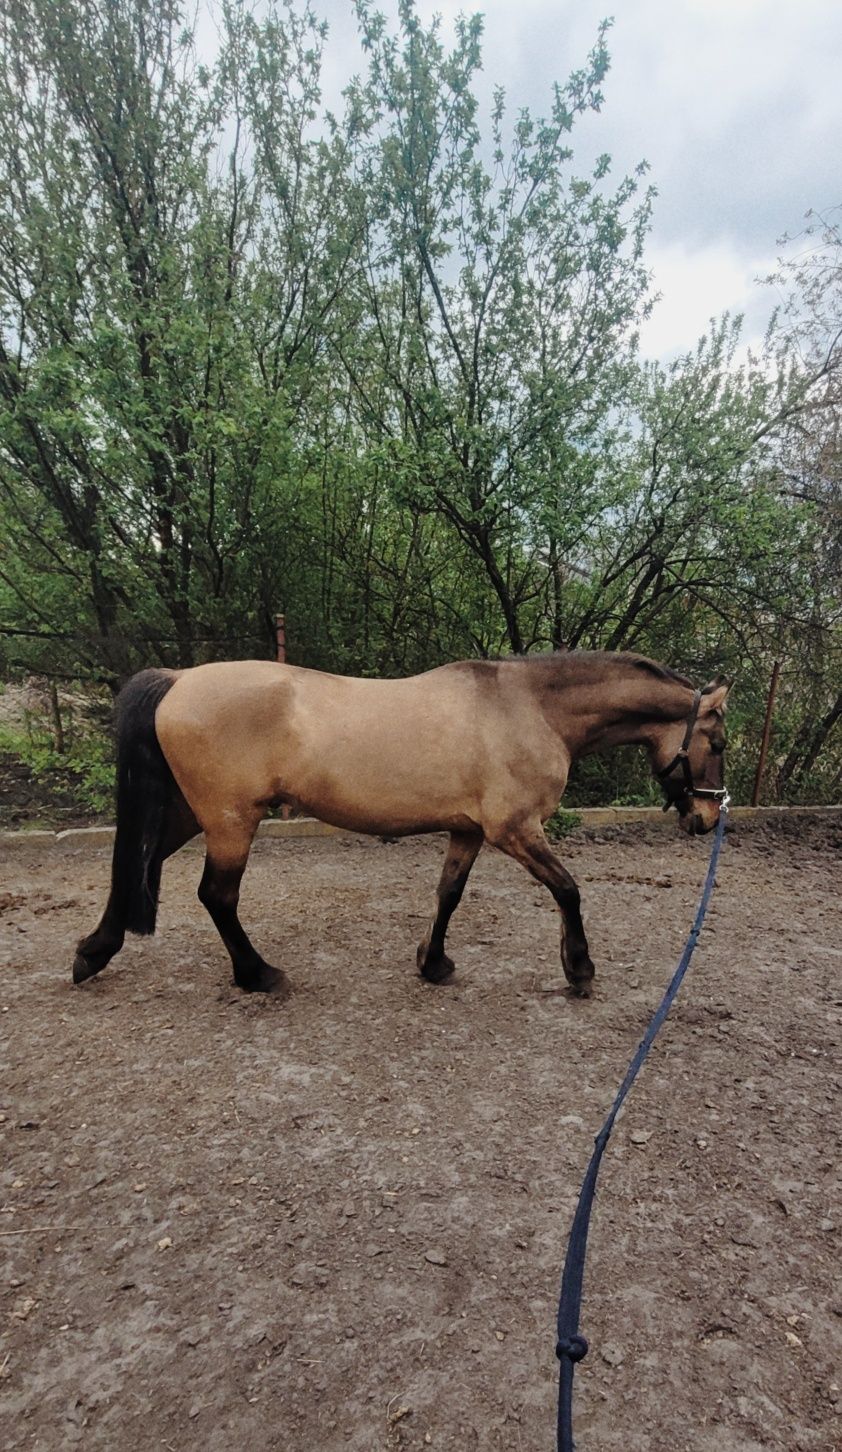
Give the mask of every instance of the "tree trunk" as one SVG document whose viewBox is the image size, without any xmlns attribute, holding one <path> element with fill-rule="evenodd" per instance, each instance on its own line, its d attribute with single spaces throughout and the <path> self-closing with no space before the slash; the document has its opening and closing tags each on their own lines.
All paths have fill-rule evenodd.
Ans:
<svg viewBox="0 0 842 1452">
<path fill-rule="evenodd" d="M 777 782 L 779 789 L 783 789 L 788 782 L 802 780 L 813 768 L 832 730 L 842 715 L 842 691 L 840 691 L 832 707 L 817 723 L 811 735 L 809 735 L 810 717 L 803 722 L 793 745 L 778 774 Z"/>
</svg>

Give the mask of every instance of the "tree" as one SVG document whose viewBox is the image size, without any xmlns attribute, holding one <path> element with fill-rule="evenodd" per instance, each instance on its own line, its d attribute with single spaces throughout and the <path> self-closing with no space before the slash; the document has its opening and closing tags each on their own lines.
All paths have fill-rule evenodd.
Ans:
<svg viewBox="0 0 842 1452">
<path fill-rule="evenodd" d="M 803 370 L 821 378 L 812 408 L 794 418 L 780 441 L 779 468 L 783 489 L 794 502 L 809 509 L 815 525 L 808 567 L 810 606 L 808 618 L 790 648 L 798 663 L 784 700 L 786 749 L 779 761 L 777 784 L 779 792 L 800 795 L 803 791 L 837 794 L 842 780 L 839 750 L 818 763 L 834 738 L 839 743 L 838 723 L 842 714 L 842 209 L 836 208 L 822 216 L 811 215 L 794 259 L 784 259 L 770 280 L 784 296 L 780 334 L 788 353 L 797 357 Z"/>
<path fill-rule="evenodd" d="M 136 663 L 152 658 L 189 666 L 209 636 L 216 651 L 264 635 L 273 604 L 264 562 L 280 541 L 277 478 L 290 453 L 289 438 L 316 378 L 322 325 L 339 291 L 351 244 L 342 222 L 341 145 L 309 139 L 323 33 L 308 10 L 287 13 L 283 36 L 274 21 L 259 29 L 239 8 L 228 8 L 224 57 L 212 72 L 198 64 L 179 0 L 57 0 L 12 0 L 3 23 L 8 64 L 0 90 L 0 137 L 5 199 L 0 220 L 1 578 L 6 608 L 32 639 L 65 640 L 66 670 L 102 673 L 115 682 Z M 260 164 L 245 166 L 247 118 Z M 224 140 L 228 164 L 218 165 Z"/>
<path fill-rule="evenodd" d="M 181 0 L 11 0 L 0 21 L 7 62 L 0 90 L 0 666 L 117 684 L 137 666 L 272 652 L 274 611 L 286 610 L 295 660 L 354 673 L 413 672 L 459 656 L 566 646 L 639 649 L 703 677 L 721 666 L 740 677 L 731 717 L 744 764 L 752 761 L 772 659 L 785 658 L 776 743 L 781 791 L 832 790 L 839 701 L 839 228 L 831 217 L 809 261 L 785 269 L 790 295 L 761 357 L 738 365 L 739 321 L 722 318 L 689 354 L 668 366 L 641 363 L 635 334 L 652 301 L 643 252 L 653 199 L 643 166 L 615 184 L 607 156 L 582 176 L 572 155 L 577 121 L 600 107 L 608 60 L 604 25 L 585 64 L 551 92 L 546 116 L 510 112 L 499 89 L 486 119 L 477 98 L 483 24 L 460 18 L 451 45 L 404 0 L 393 28 L 363 0 L 356 7 L 365 66 L 333 116 L 320 96 L 327 30 L 303 0 L 271 0 L 255 14 L 245 0 L 223 0 L 219 54 L 201 65 Z M 610 790 L 638 790 L 626 766 Z"/>
<path fill-rule="evenodd" d="M 652 194 L 636 197 L 644 167 L 607 194 L 608 158 L 601 158 L 592 177 L 580 180 L 571 171 L 569 136 L 579 115 L 600 107 L 607 64 L 604 25 L 586 66 L 556 88 L 547 120 L 520 112 L 507 141 L 504 93 L 496 91 L 491 127 L 491 156 L 485 159 L 473 83 L 480 61 L 481 19 L 457 20 L 455 47 L 445 50 L 438 20 L 425 29 L 411 0 L 401 0 L 398 36 L 388 34 L 382 16 L 358 3 L 369 76 L 352 90 L 355 106 L 368 127 L 364 177 L 369 200 L 355 337 L 336 346 L 353 390 L 359 431 L 370 446 L 383 449 L 395 497 L 417 515 L 436 515 L 478 562 L 499 604 L 505 641 L 517 652 L 537 642 L 538 602 L 548 590 L 548 559 L 558 575 L 564 559 L 579 550 L 591 507 L 595 464 L 606 447 L 612 409 L 626 387 L 637 319 L 644 308 L 648 281 L 641 259 Z"/>
</svg>

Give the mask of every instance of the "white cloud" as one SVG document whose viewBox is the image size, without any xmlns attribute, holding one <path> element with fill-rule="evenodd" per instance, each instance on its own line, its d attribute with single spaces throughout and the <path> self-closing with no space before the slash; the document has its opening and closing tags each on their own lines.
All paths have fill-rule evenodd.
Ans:
<svg viewBox="0 0 842 1452">
<path fill-rule="evenodd" d="M 535 114 L 547 113 L 553 84 L 584 64 L 602 18 L 613 11 L 617 20 L 608 38 L 612 64 L 604 85 L 605 103 L 600 115 L 583 117 L 574 130 L 574 170 L 581 174 L 597 154 L 609 152 L 617 181 L 645 157 L 658 192 L 647 259 L 663 298 L 643 333 L 646 352 L 661 355 L 692 347 L 710 319 L 726 310 L 746 312 L 746 336 L 756 340 L 763 334 L 773 300 L 770 291 L 755 286 L 754 278 L 769 272 L 779 235 L 798 232 L 809 208 L 822 210 L 842 201 L 838 156 L 842 117 L 839 57 L 842 52 L 842 7 L 837 0 L 799 0 L 799 5 L 757 0 L 563 0 L 417 0 L 424 21 L 441 14 L 445 42 L 453 36 L 456 15 L 478 9 L 484 13 L 484 71 L 477 88 L 487 102 L 495 82 L 505 85 L 513 111 L 527 103 Z M 350 0 L 313 0 L 315 11 L 330 23 L 323 88 L 328 104 L 339 107 L 342 85 L 364 66 Z M 394 27 L 398 0 L 378 0 Z"/>
<path fill-rule="evenodd" d="M 741 258 L 735 250 L 723 243 L 690 249 L 677 244 L 650 246 L 646 259 L 654 274 L 655 286 L 661 296 L 651 316 L 641 329 L 641 350 L 645 357 L 667 358 L 692 349 L 708 328 L 710 321 L 725 312 L 744 315 L 743 345 L 756 348 L 761 343 L 772 312 L 778 300 L 769 289 L 760 287 L 755 279 L 772 271 L 773 258 Z"/>
</svg>

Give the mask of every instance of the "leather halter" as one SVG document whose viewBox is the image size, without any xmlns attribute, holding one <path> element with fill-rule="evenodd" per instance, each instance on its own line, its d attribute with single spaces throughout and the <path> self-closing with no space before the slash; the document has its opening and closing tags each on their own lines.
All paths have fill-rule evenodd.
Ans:
<svg viewBox="0 0 842 1452">
<path fill-rule="evenodd" d="M 693 701 L 687 721 L 684 738 L 679 750 L 667 766 L 656 773 L 657 778 L 664 786 L 668 796 L 662 809 L 666 813 L 674 804 L 678 811 L 682 805 L 689 811 L 692 798 L 704 798 L 724 802 L 728 795 L 726 788 L 714 789 L 694 786 L 689 760 L 689 745 L 696 723 L 702 695 L 702 691 L 697 689 L 694 693 Z M 675 795 L 670 794 L 666 782 L 678 767 L 681 771 L 683 780 L 678 791 Z"/>
</svg>

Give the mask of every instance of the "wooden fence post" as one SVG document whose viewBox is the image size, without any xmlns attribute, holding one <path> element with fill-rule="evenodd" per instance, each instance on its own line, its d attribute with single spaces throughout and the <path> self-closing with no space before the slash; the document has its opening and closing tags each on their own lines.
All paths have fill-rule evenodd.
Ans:
<svg viewBox="0 0 842 1452">
<path fill-rule="evenodd" d="M 276 658 L 279 663 L 286 663 L 286 638 L 285 615 L 280 613 L 275 616 L 276 648 Z M 281 820 L 290 820 L 291 813 L 289 805 L 284 803 L 280 810 Z"/>
<path fill-rule="evenodd" d="M 56 683 L 55 679 L 49 678 L 48 689 L 56 752 L 63 755 L 66 748 L 64 727 L 61 712 Z"/>
<path fill-rule="evenodd" d="M 777 659 L 774 663 L 767 701 L 766 711 L 763 731 L 751 802 L 752 807 L 758 806 L 769 741 L 772 717 L 781 666 Z"/>
</svg>

